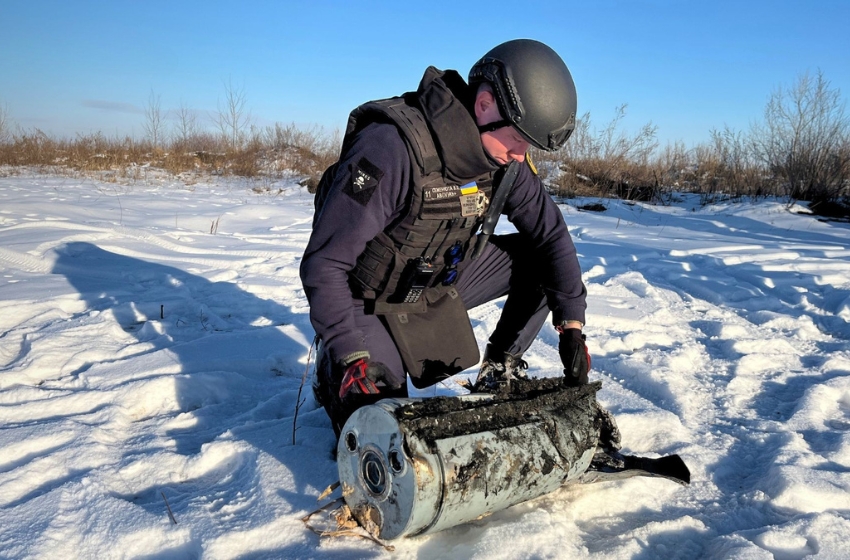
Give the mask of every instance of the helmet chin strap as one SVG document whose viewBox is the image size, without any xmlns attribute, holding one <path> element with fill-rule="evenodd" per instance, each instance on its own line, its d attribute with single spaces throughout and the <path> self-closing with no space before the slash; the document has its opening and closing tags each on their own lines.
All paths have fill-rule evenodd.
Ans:
<svg viewBox="0 0 850 560">
<path fill-rule="evenodd" d="M 506 127 L 513 126 L 513 123 L 505 119 L 504 119 L 490 123 L 483 125 L 478 125 L 478 130 L 480 134 L 494 131 L 498 129 Z"/>
</svg>

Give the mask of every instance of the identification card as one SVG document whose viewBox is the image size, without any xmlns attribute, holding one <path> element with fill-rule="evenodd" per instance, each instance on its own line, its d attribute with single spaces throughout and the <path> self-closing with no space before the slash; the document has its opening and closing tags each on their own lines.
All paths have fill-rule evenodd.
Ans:
<svg viewBox="0 0 850 560">
<path fill-rule="evenodd" d="M 461 215 L 465 217 L 477 215 L 478 213 L 478 193 L 477 193 L 460 196 L 461 210 Z"/>
</svg>

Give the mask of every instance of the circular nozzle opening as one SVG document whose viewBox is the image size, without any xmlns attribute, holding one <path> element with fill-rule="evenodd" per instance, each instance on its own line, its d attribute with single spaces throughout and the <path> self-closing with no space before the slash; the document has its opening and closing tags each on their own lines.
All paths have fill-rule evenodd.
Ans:
<svg viewBox="0 0 850 560">
<path fill-rule="evenodd" d="M 352 431 L 345 434 L 344 438 L 346 449 L 350 452 L 354 452 L 357 450 L 358 444 L 356 435 Z"/>
<path fill-rule="evenodd" d="M 370 450 L 364 453 L 361 459 L 361 476 L 366 486 L 370 492 L 376 495 L 382 495 L 385 491 L 387 487 L 387 473 L 383 462 L 376 452 Z"/>
<path fill-rule="evenodd" d="M 395 449 L 390 452 L 388 457 L 391 470 L 396 474 L 401 473 L 404 468 L 404 459 L 401 453 L 398 449 Z"/>
</svg>

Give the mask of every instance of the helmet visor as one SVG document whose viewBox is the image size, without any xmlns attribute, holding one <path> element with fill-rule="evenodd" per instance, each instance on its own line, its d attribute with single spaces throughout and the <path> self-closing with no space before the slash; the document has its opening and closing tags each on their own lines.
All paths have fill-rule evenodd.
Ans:
<svg viewBox="0 0 850 560">
<path fill-rule="evenodd" d="M 574 119 L 572 119 L 559 129 L 549 133 L 545 142 L 537 139 L 526 132 L 520 124 L 516 123 L 509 123 L 509 125 L 519 132 L 524 139 L 537 148 L 547 151 L 556 151 L 564 145 L 574 130 Z"/>
<path fill-rule="evenodd" d="M 570 118 L 562 127 L 557 130 L 550 132 L 548 138 L 548 148 L 542 148 L 551 151 L 555 151 L 564 145 L 571 135 L 575 127 L 575 118 L 572 114 Z"/>
</svg>

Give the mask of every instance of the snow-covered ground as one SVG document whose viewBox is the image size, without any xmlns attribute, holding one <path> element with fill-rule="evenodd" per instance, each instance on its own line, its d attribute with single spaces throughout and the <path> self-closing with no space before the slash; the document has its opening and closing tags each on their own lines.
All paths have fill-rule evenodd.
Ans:
<svg viewBox="0 0 850 560">
<path fill-rule="evenodd" d="M 0 178 L 0 558 L 579 558 L 847 558 L 850 535 L 850 228 L 795 214 L 775 201 L 700 207 L 692 196 L 666 207 L 612 202 L 603 214 L 562 206 L 577 245 L 589 292 L 588 338 L 593 358 L 592 378 L 604 381 L 599 398 L 618 419 L 626 452 L 646 455 L 679 453 L 693 471 L 691 487 L 645 477 L 565 489 L 438 535 L 395 541 L 394 554 L 360 538 L 319 539 L 299 519 L 316 508 L 319 493 L 337 479 L 331 426 L 307 389 L 293 446 L 293 413 L 313 334 L 298 276 L 298 262 L 311 230 L 312 198 L 295 185 L 272 185 L 271 194 L 220 181 L 189 186 L 168 181 L 124 186 L 87 180 L 26 175 Z M 526 356 L 532 375 L 559 374 L 556 332 L 546 327 Z M 499 314 L 500 301 L 473 311 L 473 324 L 482 347 Z M 458 393 L 460 387 L 450 382 L 419 395 Z"/>
</svg>

